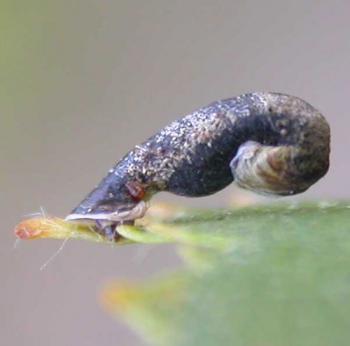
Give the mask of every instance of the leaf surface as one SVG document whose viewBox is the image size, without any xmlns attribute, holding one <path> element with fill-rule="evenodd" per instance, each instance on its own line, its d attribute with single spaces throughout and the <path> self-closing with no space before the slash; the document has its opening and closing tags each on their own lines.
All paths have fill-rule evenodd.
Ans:
<svg viewBox="0 0 350 346">
<path fill-rule="evenodd" d="M 236 210 L 193 211 L 167 222 L 149 224 L 149 230 L 157 236 L 179 244 L 179 251 L 188 265 L 181 271 L 143 284 L 130 284 L 113 283 L 104 290 L 103 299 L 105 306 L 111 311 L 124 318 L 153 345 L 260 345 L 276 346 L 297 345 L 347 345 L 350 337 L 350 210 L 347 204 L 316 205 L 265 207 Z"/>
</svg>

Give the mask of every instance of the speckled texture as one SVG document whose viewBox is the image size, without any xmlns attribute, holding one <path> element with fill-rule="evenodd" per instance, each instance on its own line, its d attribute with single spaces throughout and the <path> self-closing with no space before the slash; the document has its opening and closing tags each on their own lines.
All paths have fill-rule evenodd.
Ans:
<svg viewBox="0 0 350 346">
<path fill-rule="evenodd" d="M 132 182 L 138 184 L 145 192 L 144 199 L 148 199 L 157 191 L 166 191 L 185 196 L 205 196 L 219 191 L 235 180 L 240 186 L 260 192 L 284 195 L 302 192 L 327 172 L 329 163 L 329 149 L 330 133 L 328 124 L 322 115 L 308 103 L 296 97 L 275 93 L 261 93 L 257 92 L 215 102 L 192 113 L 172 123 L 124 156 L 102 181 L 72 213 L 88 216 L 95 213 L 108 213 L 130 208 L 137 203 L 128 190 L 125 183 Z"/>
</svg>

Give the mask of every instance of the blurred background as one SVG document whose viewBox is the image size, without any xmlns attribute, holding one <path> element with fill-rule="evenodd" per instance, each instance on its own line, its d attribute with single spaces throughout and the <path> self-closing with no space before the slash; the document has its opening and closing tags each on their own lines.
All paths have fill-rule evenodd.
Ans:
<svg viewBox="0 0 350 346">
<path fill-rule="evenodd" d="M 61 246 L 59 241 L 20 242 L 14 249 L 13 227 L 26 215 L 44 209 L 51 214 L 64 217 L 86 195 L 124 153 L 176 118 L 212 101 L 258 90 L 286 92 L 304 98 L 323 112 L 331 124 L 332 134 L 331 168 L 327 176 L 303 195 L 290 200 L 318 200 L 345 199 L 350 197 L 347 180 L 350 174 L 349 147 L 349 120 L 350 1 L 297 1 L 190 0 L 184 1 L 82 0 L 68 1 L 2 0 L 0 7 L 0 147 L 1 167 L 0 171 L 1 237 L 0 333 L 3 345 L 143 345 L 142 340 L 121 321 L 116 321 L 101 309 L 97 297 L 101 286 L 110 279 L 129 280 L 143 280 L 173 270 L 181 265 L 172 246 L 130 246 L 115 248 L 83 242 L 69 241 L 60 254 L 41 272 L 40 267 Z M 210 198 L 187 199 L 161 194 L 155 199 L 180 204 L 211 207 L 232 205 L 237 196 L 253 199 L 231 186 Z"/>
</svg>

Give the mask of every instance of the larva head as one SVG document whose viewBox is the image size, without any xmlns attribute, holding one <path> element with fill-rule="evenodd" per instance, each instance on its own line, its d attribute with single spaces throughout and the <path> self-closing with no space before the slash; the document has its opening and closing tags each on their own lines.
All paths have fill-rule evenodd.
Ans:
<svg viewBox="0 0 350 346">
<path fill-rule="evenodd" d="M 144 196 L 144 192 L 141 186 L 130 183 L 120 184 L 117 191 L 112 187 L 116 184 L 108 184 L 106 180 L 105 180 L 83 200 L 78 207 L 73 210 L 66 218 L 66 220 L 79 220 L 79 222 L 90 222 L 96 224 L 99 228 L 104 228 L 111 225 L 117 225 L 123 223 L 128 223 L 142 217 L 145 213 L 147 209 L 147 203 L 143 200 Z"/>
</svg>

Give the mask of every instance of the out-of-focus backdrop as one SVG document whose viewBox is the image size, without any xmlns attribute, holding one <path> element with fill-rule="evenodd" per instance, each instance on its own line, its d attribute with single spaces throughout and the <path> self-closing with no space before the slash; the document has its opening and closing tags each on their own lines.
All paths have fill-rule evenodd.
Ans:
<svg viewBox="0 0 350 346">
<path fill-rule="evenodd" d="M 0 332 L 2 345 L 143 345 L 142 341 L 120 321 L 115 321 L 100 308 L 97 297 L 101 285 L 111 278 L 141 280 L 170 271 L 181 265 L 171 246 L 131 246 L 115 248 L 82 242 L 69 241 L 59 256 L 40 272 L 39 267 L 61 246 L 59 241 L 22 242 L 14 249 L 13 226 L 27 214 L 40 211 L 41 207 L 51 214 L 64 216 L 84 197 L 116 161 L 128 150 L 174 119 L 214 100 L 256 90 L 280 91 L 300 96 L 319 108 L 330 121 L 332 132 L 331 168 L 327 176 L 298 199 L 326 200 L 350 198 L 348 179 L 350 172 L 349 147 L 350 16 L 350 1 L 323 1 L 290 1 L 196 0 L 178 1 L 80 0 L 70 1 L 2 0 L 0 7 L 0 150 L 1 157 L 0 184 L 1 241 L 0 246 Z M 231 186 L 221 193 L 208 198 L 193 200 L 161 195 L 157 199 L 198 206 L 225 206 L 232 202 L 237 191 Z"/>
</svg>

